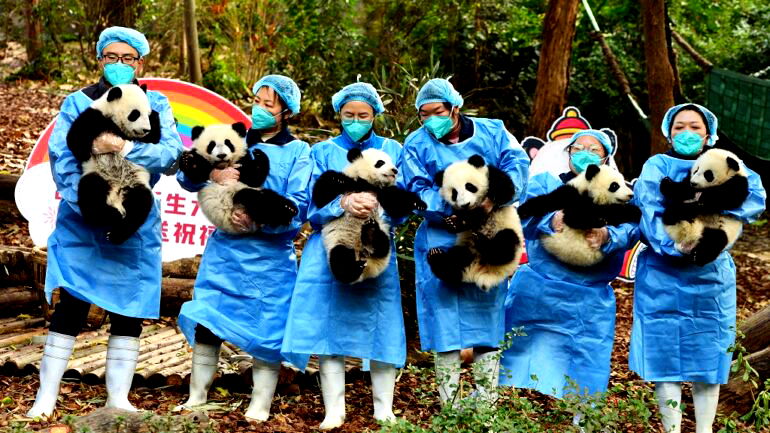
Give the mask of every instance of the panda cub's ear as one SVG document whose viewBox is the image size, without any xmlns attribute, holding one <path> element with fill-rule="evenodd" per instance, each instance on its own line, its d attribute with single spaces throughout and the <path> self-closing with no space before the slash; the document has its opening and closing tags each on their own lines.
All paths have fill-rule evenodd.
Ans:
<svg viewBox="0 0 770 433">
<path fill-rule="evenodd" d="M 599 173 L 600 169 L 599 165 L 591 164 L 586 168 L 585 172 L 585 176 L 586 180 L 590 181 Z"/>
<path fill-rule="evenodd" d="M 232 127 L 235 132 L 239 134 L 239 136 L 244 137 L 247 135 L 247 132 L 245 124 L 241 122 L 237 122 L 232 124 Z"/>
<path fill-rule="evenodd" d="M 362 151 L 357 148 L 353 148 L 349 150 L 347 154 L 347 158 L 349 162 L 352 162 L 361 157 L 362 157 Z"/>
<path fill-rule="evenodd" d="M 480 168 L 486 165 L 484 158 L 481 155 L 477 154 L 475 154 L 469 158 L 468 161 L 469 164 L 477 168 Z"/>
<path fill-rule="evenodd" d="M 122 89 L 119 87 L 113 87 L 108 91 L 107 100 L 108 102 L 112 102 L 112 101 L 120 99 L 122 96 Z"/>
<path fill-rule="evenodd" d="M 146 95 L 148 88 L 146 84 L 145 84 L 141 84 L 140 87 Z"/>
<path fill-rule="evenodd" d="M 440 170 L 442 171 L 437 172 L 434 177 L 434 184 L 440 187 L 441 187 L 443 182 L 444 170 Z"/>
<path fill-rule="evenodd" d="M 192 128 L 191 135 L 191 140 L 195 140 L 200 136 L 204 129 L 204 127 L 202 126 L 196 126 Z"/>
<path fill-rule="evenodd" d="M 737 172 L 740 168 L 740 165 L 738 161 L 733 158 L 729 156 L 728 156 L 726 160 L 727 166 L 732 170 Z"/>
</svg>

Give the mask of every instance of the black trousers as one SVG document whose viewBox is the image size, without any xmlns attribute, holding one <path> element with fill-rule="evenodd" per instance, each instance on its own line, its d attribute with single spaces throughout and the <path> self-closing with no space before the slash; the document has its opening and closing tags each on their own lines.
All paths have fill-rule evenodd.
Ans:
<svg viewBox="0 0 770 433">
<path fill-rule="evenodd" d="M 207 328 L 201 324 L 197 324 L 195 328 L 195 339 L 196 343 L 198 343 L 215 346 L 219 346 L 224 341 L 212 332 Z"/>
<path fill-rule="evenodd" d="M 58 333 L 75 337 L 80 333 L 86 322 L 90 306 L 90 304 L 72 296 L 65 288 L 60 288 L 60 302 L 57 304 L 51 320 L 51 324 L 49 330 Z M 124 316 L 113 312 L 108 312 L 111 324 L 110 331 L 111 335 L 133 337 L 139 337 L 142 330 L 142 319 Z"/>
</svg>

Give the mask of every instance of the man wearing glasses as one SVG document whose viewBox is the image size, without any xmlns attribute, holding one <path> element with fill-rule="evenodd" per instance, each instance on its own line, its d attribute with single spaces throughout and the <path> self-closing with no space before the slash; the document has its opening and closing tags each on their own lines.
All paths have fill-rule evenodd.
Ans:
<svg viewBox="0 0 770 433">
<path fill-rule="evenodd" d="M 49 142 L 49 157 L 54 181 L 62 198 L 57 215 L 56 227 L 48 241 L 48 262 L 46 278 L 46 295 L 49 303 L 54 288 L 60 288 L 60 300 L 53 315 L 40 366 L 40 385 L 34 405 L 27 413 L 28 417 L 49 416 L 53 413 L 61 379 L 74 346 L 76 338 L 85 322 L 91 303 L 109 311 L 111 325 L 106 357 L 107 407 L 136 411 L 128 399 L 139 352 L 139 337 L 143 318 L 157 318 L 159 313 L 161 278 L 161 240 L 159 208 L 156 204 L 141 228 L 123 244 L 114 244 L 107 240 L 104 228 L 87 225 L 83 220 L 77 202 L 77 189 L 82 173 L 81 165 L 68 149 L 66 137 L 73 121 L 97 99 L 115 85 L 137 83 L 136 77 L 141 74 L 145 57 L 149 52 L 149 45 L 144 35 L 135 30 L 121 27 L 109 27 L 102 32 L 97 43 L 97 56 L 102 74 L 99 82 L 69 95 L 63 103 Z M 148 90 L 147 95 L 153 110 L 159 113 L 162 140 L 156 144 L 131 142 L 110 134 L 102 135 L 94 142 L 92 152 L 96 154 L 114 152 L 147 169 L 151 174 L 152 186 L 173 166 L 183 148 L 167 98 L 159 93 Z"/>
</svg>

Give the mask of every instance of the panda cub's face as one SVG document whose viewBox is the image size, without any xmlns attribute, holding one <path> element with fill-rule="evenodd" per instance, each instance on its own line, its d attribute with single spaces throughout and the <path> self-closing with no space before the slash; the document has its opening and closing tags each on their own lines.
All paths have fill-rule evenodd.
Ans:
<svg viewBox="0 0 770 433">
<path fill-rule="evenodd" d="M 443 199 L 455 209 L 472 209 L 480 205 L 487 195 L 489 181 L 488 168 L 480 155 L 475 155 L 465 161 L 459 161 L 452 164 L 436 177 L 436 181 L 440 188 L 440 193 Z"/>
<path fill-rule="evenodd" d="M 146 93 L 146 86 L 141 87 L 133 84 L 126 84 L 113 87 L 93 103 L 92 107 L 108 118 L 130 139 L 141 139 L 151 132 L 150 116 L 152 109 Z"/>
<path fill-rule="evenodd" d="M 582 192 L 588 192 L 594 203 L 602 205 L 626 203 L 633 198 L 633 191 L 627 186 L 622 174 L 615 169 L 607 165 L 589 165 L 585 171 L 569 182 L 572 185 Z"/>
<path fill-rule="evenodd" d="M 740 160 L 734 153 L 721 149 L 710 149 L 700 156 L 696 161 L 690 171 L 690 182 L 693 187 L 697 189 L 704 189 L 710 187 L 717 186 L 722 184 L 737 174 L 741 174 L 745 175 Z"/>
<path fill-rule="evenodd" d="M 230 166 L 234 164 L 246 155 L 247 147 L 244 138 L 246 135 L 246 129 L 243 123 L 239 122 L 234 124 L 219 124 L 209 125 L 205 127 L 201 126 L 197 126 L 193 128 L 191 136 L 193 143 L 193 149 L 205 158 L 217 168 L 222 168 Z"/>
<path fill-rule="evenodd" d="M 396 177 L 398 170 L 393 163 L 391 158 L 386 152 L 376 149 L 371 148 L 363 151 L 356 149 L 351 149 L 348 153 L 347 157 L 350 163 L 345 169 L 343 173 L 352 178 L 360 178 L 378 187 L 393 186 L 396 182 Z"/>
</svg>

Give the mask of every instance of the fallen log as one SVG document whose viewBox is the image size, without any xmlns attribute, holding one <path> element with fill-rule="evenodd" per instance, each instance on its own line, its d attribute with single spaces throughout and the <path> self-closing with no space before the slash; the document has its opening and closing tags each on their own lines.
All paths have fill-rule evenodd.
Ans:
<svg viewBox="0 0 770 433">
<path fill-rule="evenodd" d="M 162 276 L 167 277 L 192 279 L 196 278 L 201 259 L 200 255 L 192 258 L 184 258 L 169 262 L 164 262 L 162 266 Z"/>
<path fill-rule="evenodd" d="M 720 411 L 726 415 L 734 411 L 740 414 L 748 413 L 753 404 L 755 396 L 762 388 L 764 380 L 770 377 L 770 347 L 752 354 L 745 357 L 745 359 L 759 374 L 759 379 L 755 378 L 756 382 L 760 389 L 755 389 L 751 383 L 744 381 L 742 375 L 737 375 L 733 374 L 730 378 L 728 384 L 722 386 L 720 390 Z"/>
<path fill-rule="evenodd" d="M 203 431 L 209 424 L 209 418 L 202 412 L 192 412 L 188 414 L 159 416 L 154 414 L 150 415 L 144 412 L 131 412 L 119 409 L 109 408 L 100 408 L 87 415 L 75 418 L 71 430 L 57 430 L 57 425 L 43 431 L 49 433 L 60 431 L 70 431 L 74 432 L 87 431 L 94 433 L 112 433 L 116 432 L 127 433 L 147 433 L 157 431 L 163 431 L 171 433 L 184 432 L 196 432 Z M 64 426 L 58 426 L 59 429 L 64 429 Z"/>
<path fill-rule="evenodd" d="M 768 306 L 746 319 L 740 327 L 740 330 L 746 335 L 741 343 L 746 349 L 750 353 L 758 352 L 770 346 L 770 306 Z"/>
<path fill-rule="evenodd" d="M 6 287 L 0 288 L 0 309 L 5 310 L 10 308 L 23 306 L 29 304 L 38 303 L 40 300 L 39 296 L 36 290 L 29 286 L 20 286 L 18 287 Z"/>
</svg>

